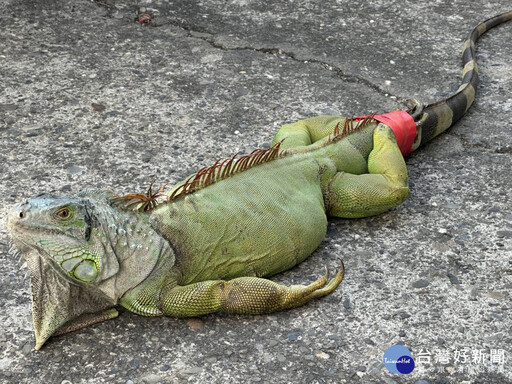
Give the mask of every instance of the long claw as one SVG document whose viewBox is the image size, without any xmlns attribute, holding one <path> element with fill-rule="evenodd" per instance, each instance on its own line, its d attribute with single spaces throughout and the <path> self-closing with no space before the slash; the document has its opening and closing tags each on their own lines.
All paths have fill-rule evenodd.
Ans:
<svg viewBox="0 0 512 384">
<path fill-rule="evenodd" d="M 310 293 L 307 300 L 324 296 L 330 293 L 335 290 L 342 281 L 344 277 L 344 272 L 345 270 L 343 262 L 339 257 L 338 259 L 340 262 L 340 269 L 336 273 L 334 277 L 328 282 L 322 286 Z"/>
<path fill-rule="evenodd" d="M 345 269 L 343 261 L 341 258 L 338 258 L 338 259 L 340 263 L 340 270 L 337 272 L 340 273 L 340 272 L 344 274 Z"/>
</svg>

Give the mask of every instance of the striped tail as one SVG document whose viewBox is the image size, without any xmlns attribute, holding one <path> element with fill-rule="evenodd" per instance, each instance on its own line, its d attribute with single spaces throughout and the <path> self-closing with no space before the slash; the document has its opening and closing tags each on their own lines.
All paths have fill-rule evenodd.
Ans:
<svg viewBox="0 0 512 384">
<path fill-rule="evenodd" d="M 465 114 L 472 104 L 475 98 L 475 93 L 478 83 L 478 70 L 475 55 L 475 43 L 479 37 L 492 28 L 507 21 L 512 20 L 512 11 L 508 11 L 478 24 L 471 32 L 467 40 L 464 42 L 462 59 L 464 68 L 462 84 L 454 95 L 444 100 L 425 106 L 422 113 L 417 121 L 418 135 L 413 146 L 413 150 L 429 141 L 447 129 L 460 119 Z"/>
</svg>

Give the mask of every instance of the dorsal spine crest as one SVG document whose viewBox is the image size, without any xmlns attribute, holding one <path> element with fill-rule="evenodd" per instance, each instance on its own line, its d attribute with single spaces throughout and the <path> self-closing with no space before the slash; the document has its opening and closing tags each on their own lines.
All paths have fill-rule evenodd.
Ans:
<svg viewBox="0 0 512 384">
<path fill-rule="evenodd" d="M 284 139 L 267 149 L 257 149 L 250 153 L 237 159 L 238 153 L 230 158 L 220 159 L 210 166 L 202 168 L 194 174 L 189 177 L 184 183 L 174 190 L 167 200 L 167 202 L 171 202 L 181 197 L 194 192 L 222 180 L 244 171 L 255 166 L 272 161 L 280 156 L 280 146 Z"/>
<path fill-rule="evenodd" d="M 373 113 L 361 119 L 351 118 L 346 118 L 343 125 L 340 130 L 339 123 L 335 126 L 332 134 L 329 135 L 326 145 L 336 142 L 345 137 L 370 125 L 374 123 L 379 123 L 374 119 L 375 113 Z"/>
<path fill-rule="evenodd" d="M 288 155 L 288 151 L 280 151 L 281 143 L 286 139 L 284 139 L 267 149 L 257 149 L 248 154 L 237 159 L 238 153 L 229 158 L 219 159 L 211 165 L 202 168 L 187 178 L 185 182 L 178 187 L 170 194 L 165 203 L 170 203 L 184 196 L 195 192 L 208 186 L 258 165 L 269 162 L 277 158 Z M 155 195 L 151 189 L 152 182 L 147 194 L 130 194 L 123 196 L 116 197 L 113 201 L 117 204 L 124 203 L 124 208 L 133 209 L 140 211 L 148 211 L 152 210 L 158 206 L 157 198 L 163 195 L 163 191 L 167 184 L 163 185 Z M 325 145 L 337 142 L 341 139 L 375 122 L 374 118 L 375 114 L 372 114 L 362 119 L 358 120 L 351 118 L 347 118 L 342 127 L 337 124 L 333 131 L 333 133 L 329 135 Z"/>
</svg>

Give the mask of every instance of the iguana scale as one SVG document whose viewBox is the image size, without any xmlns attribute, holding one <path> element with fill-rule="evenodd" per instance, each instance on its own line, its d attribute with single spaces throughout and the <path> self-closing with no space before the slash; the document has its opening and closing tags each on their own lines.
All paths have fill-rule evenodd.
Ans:
<svg viewBox="0 0 512 384">
<path fill-rule="evenodd" d="M 321 242 L 326 232 L 328 216 L 355 218 L 379 214 L 403 202 L 409 195 L 407 172 L 403 155 L 415 150 L 451 126 L 464 115 L 474 101 L 478 77 L 474 49 L 475 41 L 489 29 L 512 18 L 511 11 L 477 24 L 463 45 L 463 83 L 457 92 L 447 99 L 425 106 L 415 101 L 409 110 L 355 119 L 332 116 L 319 116 L 282 126 L 275 136 L 269 149 L 257 150 L 246 156 L 223 159 L 197 172 L 170 189 L 164 186 L 156 192 L 118 196 L 108 191 L 88 190 L 69 196 L 41 194 L 15 206 L 8 215 L 8 227 L 16 249 L 24 254 L 31 278 L 34 328 L 38 350 L 50 336 L 64 333 L 117 316 L 116 305 L 142 315 L 198 316 L 219 311 L 238 314 L 261 314 L 296 307 L 333 291 L 343 281 L 343 263 L 330 281 L 327 273 L 311 284 L 287 287 L 264 278 L 289 269 L 307 258 Z"/>
</svg>

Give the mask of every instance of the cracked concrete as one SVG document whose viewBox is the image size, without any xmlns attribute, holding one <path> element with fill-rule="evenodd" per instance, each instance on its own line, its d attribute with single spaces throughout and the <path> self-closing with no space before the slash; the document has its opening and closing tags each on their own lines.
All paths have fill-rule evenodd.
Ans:
<svg viewBox="0 0 512 384">
<path fill-rule="evenodd" d="M 407 99 L 399 96 L 393 95 L 388 91 L 364 77 L 344 72 L 342 68 L 336 66 L 331 63 L 314 58 L 299 58 L 298 55 L 290 51 L 284 51 L 283 49 L 274 47 L 253 47 L 249 45 L 245 46 L 231 46 L 226 43 L 222 43 L 217 40 L 215 35 L 210 33 L 193 29 L 188 23 L 184 22 L 160 21 L 158 17 L 157 20 L 153 20 L 151 24 L 157 27 L 170 26 L 177 27 L 187 31 L 189 36 L 193 38 L 197 38 L 208 42 L 212 47 L 227 51 L 232 50 L 247 50 L 274 55 L 283 55 L 302 63 L 309 63 L 318 64 L 330 71 L 335 71 L 340 79 L 344 81 L 360 83 L 382 94 L 387 97 L 391 97 L 405 103 Z M 113 8 L 116 8 L 115 2 L 101 2 L 100 5 L 104 6 L 108 11 L 108 16 L 113 17 Z M 161 5 L 165 8 L 166 4 Z M 161 12 L 156 12 L 157 15 Z"/>
<path fill-rule="evenodd" d="M 405 103 L 407 100 L 395 95 L 390 95 L 390 93 L 363 77 L 344 73 L 342 69 L 329 64 L 329 63 L 316 59 L 309 58 L 307 59 L 298 59 L 295 54 L 291 52 L 282 51 L 280 48 L 257 48 L 245 46 L 243 47 L 229 47 L 215 42 L 212 35 L 202 33 L 183 27 L 187 32 L 188 30 L 190 36 L 199 38 L 208 42 L 214 47 L 224 50 L 249 50 L 274 55 L 282 55 L 299 62 L 306 64 L 310 63 L 320 65 L 330 71 L 334 71 L 340 79 L 346 82 L 352 82 L 361 84 L 387 97 L 391 97 Z"/>
<path fill-rule="evenodd" d="M 351 2 L 335 0 L 299 2 L 241 0 L 175 1 L 143 0 L 139 2 L 52 0 L 44 2 L 0 0 L 0 71 L 3 87 L 0 91 L 0 176 L 0 217 L 13 204 L 41 192 L 70 193 L 86 188 L 109 188 L 121 193 L 143 191 L 151 180 L 172 183 L 221 157 L 268 146 L 273 133 L 284 123 L 322 113 L 358 115 L 401 108 L 403 100 L 414 96 L 428 103 L 450 95 L 460 82 L 460 47 L 470 28 L 483 18 L 507 10 L 500 0 L 417 2 L 409 0 Z M 412 194 L 404 204 L 378 217 L 359 220 L 333 220 L 321 247 L 301 265 L 274 278 L 284 284 L 309 283 L 322 273 L 324 264 L 334 269 L 337 257 L 343 257 L 348 275 L 334 294 L 291 311 L 255 317 L 212 315 L 200 319 L 146 318 L 125 312 L 117 319 L 51 340 L 40 352 L 35 352 L 30 315 L 30 291 L 23 267 L 7 253 L 8 238 L 4 221 L 0 221 L 0 322 L 0 382 L 113 383 L 207 382 L 416 383 L 511 383 L 510 299 L 512 284 L 511 142 L 512 28 L 510 23 L 488 33 L 477 46 L 481 83 L 473 109 L 450 131 L 407 158 Z M 392 375 L 382 364 L 383 351 L 397 342 L 409 347 L 418 365 L 411 375 Z M 459 358 L 464 349 L 469 355 L 478 350 L 489 359 L 484 363 L 463 363 Z M 139 25 L 135 20 L 142 7 L 153 16 L 150 25 Z M 491 351 L 504 351 L 505 362 L 490 364 Z M 451 359 L 447 364 L 435 360 L 444 353 Z M 419 359 L 431 353 L 430 365 Z"/>
</svg>

